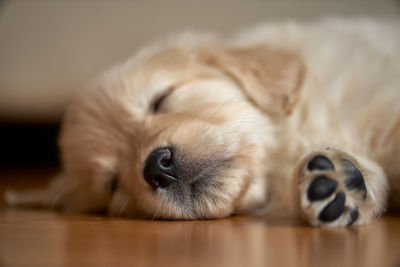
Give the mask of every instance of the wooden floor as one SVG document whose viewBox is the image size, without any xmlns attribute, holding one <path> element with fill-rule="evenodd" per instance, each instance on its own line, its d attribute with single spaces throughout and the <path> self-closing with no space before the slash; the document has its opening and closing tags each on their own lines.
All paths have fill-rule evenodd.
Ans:
<svg viewBox="0 0 400 267">
<path fill-rule="evenodd" d="M 111 218 L 95 216 L 58 214 L 47 211 L 31 210 L 18 210 L 3 207 L 0 212 L 0 266 L 175 266 L 195 267 L 216 266 L 283 266 L 369 266 L 373 267 L 400 266 L 400 217 L 386 216 L 366 226 L 343 228 L 312 228 L 299 221 L 276 220 L 247 216 L 237 216 L 221 220 L 205 221 L 151 221 Z M 21 188 L 37 182 L 27 177 L 39 175 L 46 179 L 53 174 L 53 170 L 25 171 L 0 173 L 0 192 L 6 186 Z"/>
</svg>

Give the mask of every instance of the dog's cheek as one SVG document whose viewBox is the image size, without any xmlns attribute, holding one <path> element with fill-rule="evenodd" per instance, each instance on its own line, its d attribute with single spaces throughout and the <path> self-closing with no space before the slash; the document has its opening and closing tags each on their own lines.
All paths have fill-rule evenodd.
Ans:
<svg viewBox="0 0 400 267">
<path fill-rule="evenodd" d="M 112 216 L 120 216 L 127 212 L 127 210 L 130 210 L 131 208 L 129 204 L 130 199 L 128 195 L 124 193 L 120 192 L 116 192 L 113 196 L 109 204 L 108 211 L 108 213 Z"/>
<path fill-rule="evenodd" d="M 248 173 L 246 169 L 233 166 L 234 165 L 229 164 L 226 169 L 220 170 L 217 176 L 213 177 L 203 184 L 201 190 L 196 193 L 196 198 L 193 199 L 195 217 L 209 219 L 221 218 L 226 217 L 234 213 L 235 202 L 240 195 L 242 190 L 245 186 L 245 181 L 244 177 L 248 177 Z"/>
<path fill-rule="evenodd" d="M 249 185 L 247 189 L 244 193 L 237 201 L 234 208 L 234 213 L 246 213 L 250 212 L 255 209 L 263 206 L 266 202 L 266 181 L 263 179 L 259 179 L 258 181 L 252 182 Z"/>
<path fill-rule="evenodd" d="M 248 138 L 242 142 L 240 146 L 241 148 L 237 154 L 234 161 L 236 168 L 242 171 L 241 180 L 241 189 L 238 195 L 235 199 L 234 206 L 234 213 L 247 213 L 263 205 L 266 201 L 267 188 L 268 184 L 265 178 L 265 171 L 266 163 L 265 157 L 266 155 L 263 147 L 248 142 L 250 138 Z"/>
<path fill-rule="evenodd" d="M 137 193 L 133 194 L 123 191 L 117 191 L 112 197 L 108 207 L 108 211 L 109 215 L 114 216 L 119 216 L 137 218 L 147 218 L 153 214 L 155 209 L 157 211 L 157 204 L 155 200 L 149 201 L 148 197 L 143 193 Z"/>
</svg>

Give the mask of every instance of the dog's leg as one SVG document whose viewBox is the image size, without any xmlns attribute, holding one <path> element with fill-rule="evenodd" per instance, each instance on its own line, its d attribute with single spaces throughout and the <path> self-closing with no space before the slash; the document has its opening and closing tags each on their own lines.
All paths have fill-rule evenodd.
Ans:
<svg viewBox="0 0 400 267">
<path fill-rule="evenodd" d="M 33 189 L 22 191 L 7 190 L 4 195 L 4 199 L 7 205 L 11 206 L 20 207 L 39 207 L 43 208 L 50 207 L 50 194 L 46 188 Z"/>
<path fill-rule="evenodd" d="M 363 224 L 369 222 L 373 218 L 379 215 L 384 211 L 387 195 L 387 179 L 381 167 L 377 164 L 360 156 L 355 155 L 351 155 L 342 151 L 330 149 L 314 152 L 308 155 L 300 161 L 295 172 L 295 176 L 298 195 L 298 200 L 302 214 L 309 223 L 314 226 L 348 226 L 354 224 Z"/>
<path fill-rule="evenodd" d="M 109 197 L 106 193 L 106 187 L 101 183 L 95 183 L 91 180 L 85 180 L 69 179 L 62 174 L 61 174 L 51 181 L 47 187 L 20 191 L 13 191 L 9 190 L 5 192 L 4 197 L 6 204 L 10 206 L 21 207 L 30 207 L 53 208 L 60 209 L 67 212 L 78 212 L 99 211 L 103 211 L 106 207 Z"/>
<path fill-rule="evenodd" d="M 4 198 L 5 202 L 8 206 L 21 207 L 28 207 L 49 208 L 54 207 L 57 201 L 57 196 L 61 194 L 67 187 L 69 183 L 64 179 L 63 175 L 58 175 L 46 186 L 36 188 L 32 188 L 23 190 L 6 190 L 4 194 Z"/>
</svg>

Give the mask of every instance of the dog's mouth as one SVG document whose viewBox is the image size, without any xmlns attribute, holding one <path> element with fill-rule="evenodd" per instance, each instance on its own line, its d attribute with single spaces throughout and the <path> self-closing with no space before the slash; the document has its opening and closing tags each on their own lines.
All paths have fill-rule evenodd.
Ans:
<svg viewBox="0 0 400 267">
<path fill-rule="evenodd" d="M 181 148 L 174 146 L 165 146 L 154 149 L 148 156 L 144 164 L 143 173 L 143 177 L 153 192 L 159 196 L 164 201 L 175 207 L 179 210 L 182 218 L 199 219 L 209 217 L 204 210 L 210 210 L 210 204 L 217 206 L 223 192 L 223 179 L 218 178 L 225 169 L 229 169 L 230 160 L 220 155 L 198 157 L 185 154 Z M 163 212 L 156 217 L 163 218 Z"/>
</svg>

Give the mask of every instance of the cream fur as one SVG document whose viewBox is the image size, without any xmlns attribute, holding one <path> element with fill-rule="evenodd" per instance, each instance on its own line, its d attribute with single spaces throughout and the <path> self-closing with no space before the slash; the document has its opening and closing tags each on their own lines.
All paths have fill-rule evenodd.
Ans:
<svg viewBox="0 0 400 267">
<path fill-rule="evenodd" d="M 357 224 L 365 223 L 384 211 L 387 199 L 387 186 L 391 188 L 394 203 L 400 199 L 400 104 L 400 21 L 353 20 L 333 19 L 310 23 L 289 22 L 264 25 L 244 32 L 225 42 L 214 37 L 192 34 L 185 34 L 142 50 L 136 56 L 106 73 L 83 90 L 69 108 L 65 119 L 60 142 L 63 164 L 63 173 L 51 186 L 46 197 L 29 197 L 29 193 L 20 194 L 10 193 L 6 197 L 10 204 L 30 204 L 37 202 L 73 211 L 85 211 L 107 209 L 111 214 L 155 218 L 189 219 L 204 218 L 219 218 L 235 213 L 249 212 L 262 205 L 268 214 L 302 215 L 313 225 L 346 226 L 347 215 L 329 224 L 321 223 L 316 216 L 333 197 L 317 203 L 310 203 L 304 195 L 312 178 L 305 168 L 306 162 L 314 155 L 322 153 L 339 162 L 342 157 L 351 160 L 364 176 L 368 194 L 366 201 L 360 202 L 352 192 L 347 193 L 346 208 L 357 205 L 360 213 Z M 189 162 L 205 162 L 203 168 L 215 168 L 219 173 L 189 205 L 182 205 L 167 191 L 158 189 L 154 192 L 143 179 L 142 169 L 147 156 L 155 147 L 176 144 L 183 150 L 181 157 Z M 154 98 L 169 88 L 173 90 L 163 103 L 160 114 L 151 114 L 148 109 Z M 267 68 L 268 61 L 243 65 L 239 71 L 239 61 L 253 58 L 271 58 L 272 53 L 278 63 Z M 117 172 L 120 177 L 120 186 L 114 194 L 109 194 L 107 185 Z M 230 49 L 245 49 L 245 55 L 239 60 L 236 52 L 225 53 Z M 340 168 L 333 178 L 341 182 Z M 251 76 L 244 68 L 256 68 Z M 305 68 L 295 62 L 295 57 L 303 62 Z M 254 53 L 253 47 L 262 47 Z"/>
</svg>

